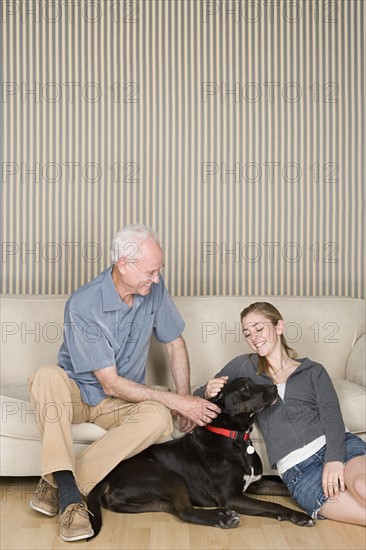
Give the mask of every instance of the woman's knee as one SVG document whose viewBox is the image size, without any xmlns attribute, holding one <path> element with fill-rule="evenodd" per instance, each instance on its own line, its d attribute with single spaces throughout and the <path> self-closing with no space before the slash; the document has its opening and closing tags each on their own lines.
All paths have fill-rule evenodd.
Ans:
<svg viewBox="0 0 366 550">
<path fill-rule="evenodd" d="M 349 491 L 356 497 L 363 502 L 366 502 L 366 476 L 361 474 L 357 475 L 349 476 L 346 480 L 346 485 Z"/>
<path fill-rule="evenodd" d="M 353 483 L 352 491 L 358 499 L 359 499 L 365 503 L 366 503 L 366 479 L 364 478 L 356 478 Z"/>
<path fill-rule="evenodd" d="M 359 498 L 365 501 L 366 499 L 366 457 L 359 456 L 354 458 L 348 462 L 345 468 L 345 482 L 348 489 Z"/>
</svg>

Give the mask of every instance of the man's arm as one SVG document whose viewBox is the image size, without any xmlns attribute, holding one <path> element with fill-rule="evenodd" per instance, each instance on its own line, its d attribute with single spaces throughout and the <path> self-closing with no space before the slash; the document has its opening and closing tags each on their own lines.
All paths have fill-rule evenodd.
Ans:
<svg viewBox="0 0 366 550">
<path fill-rule="evenodd" d="M 170 361 L 170 365 L 177 393 L 181 395 L 191 395 L 190 382 L 190 368 L 187 350 L 185 342 L 182 335 L 175 340 L 165 345 L 167 349 Z"/>
<path fill-rule="evenodd" d="M 139 402 L 151 400 L 162 404 L 171 410 L 177 412 L 192 423 L 203 426 L 210 422 L 220 413 L 220 409 L 214 404 L 202 398 L 189 395 L 182 395 L 171 392 L 164 392 L 135 382 L 118 375 L 116 366 L 110 366 L 93 372 L 102 386 L 103 390 L 107 395 L 120 398 L 130 402 Z"/>
<path fill-rule="evenodd" d="M 166 344 L 167 349 L 170 361 L 170 365 L 177 393 L 180 395 L 191 395 L 190 380 L 190 368 L 187 350 L 185 342 L 182 336 L 180 336 L 173 341 Z M 188 432 L 193 430 L 196 424 L 191 420 L 185 417 L 180 417 L 180 430 L 183 432 Z"/>
</svg>

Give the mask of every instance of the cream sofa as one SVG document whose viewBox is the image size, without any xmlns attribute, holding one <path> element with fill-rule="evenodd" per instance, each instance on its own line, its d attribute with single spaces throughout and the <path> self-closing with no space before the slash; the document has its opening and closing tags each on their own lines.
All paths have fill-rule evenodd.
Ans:
<svg viewBox="0 0 366 550">
<path fill-rule="evenodd" d="M 366 425 L 365 322 L 365 301 L 347 298 L 245 297 L 185 297 L 173 299 L 186 322 L 184 334 L 190 357 L 192 386 L 196 387 L 203 384 L 233 358 L 249 351 L 241 335 L 240 311 L 253 301 L 264 300 L 272 302 L 282 313 L 287 323 L 285 332 L 288 342 L 298 353 L 298 357 L 308 356 L 324 365 L 334 381 L 347 427 L 365 439 Z M 43 365 L 55 363 L 62 339 L 63 313 L 67 296 L 2 296 L 1 303 L 2 327 L 1 360 L 1 476 L 39 476 L 41 448 L 37 426 L 37 417 L 30 404 L 26 380 L 31 371 Z M 165 347 L 152 340 L 148 363 L 147 384 L 166 386 L 173 389 Z M 83 423 L 73 426 L 75 450 L 81 449 L 103 435 L 104 430 L 92 424 Z M 268 474 L 276 473 L 269 467 L 263 442 L 258 431 L 253 429 L 253 442 L 264 463 L 264 472 Z"/>
</svg>

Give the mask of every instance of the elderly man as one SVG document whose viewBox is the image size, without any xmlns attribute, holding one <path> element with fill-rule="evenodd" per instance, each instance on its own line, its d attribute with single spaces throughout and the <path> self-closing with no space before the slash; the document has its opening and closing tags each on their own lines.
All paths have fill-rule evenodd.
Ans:
<svg viewBox="0 0 366 550">
<path fill-rule="evenodd" d="M 40 428 L 42 440 L 42 476 L 31 504 L 32 508 L 49 516 L 60 514 L 60 537 L 67 542 L 87 538 L 93 534 L 87 508 L 82 498 L 122 460 L 134 455 L 150 445 L 168 439 L 172 432 L 172 411 L 181 417 L 181 431 L 186 432 L 212 421 L 220 411 L 217 406 L 201 398 L 190 396 L 190 380 L 188 356 L 182 334 L 184 324 L 160 276 L 164 267 L 163 252 L 155 234 L 143 225 L 131 225 L 117 233 L 112 246 L 113 265 L 93 280 L 80 288 L 71 296 L 65 308 L 64 341 L 58 354 L 58 365 L 46 366 L 37 370 L 29 380 L 32 402 L 42 411 L 54 410 L 57 414 L 40 414 Z M 152 332 L 167 348 L 177 393 L 160 391 L 144 385 L 149 342 Z M 74 456 L 71 423 L 93 422 L 106 429 L 107 433 L 83 451 Z"/>
</svg>

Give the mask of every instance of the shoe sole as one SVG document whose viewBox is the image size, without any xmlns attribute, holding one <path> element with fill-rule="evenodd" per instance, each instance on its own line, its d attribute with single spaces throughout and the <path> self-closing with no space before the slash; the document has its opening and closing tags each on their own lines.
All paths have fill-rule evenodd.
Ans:
<svg viewBox="0 0 366 550">
<path fill-rule="evenodd" d="M 54 513 L 47 511 L 41 508 L 36 506 L 31 500 L 30 502 L 30 507 L 34 510 L 43 514 L 49 517 L 55 517 L 57 514 L 58 516 L 58 511 Z"/>
<path fill-rule="evenodd" d="M 92 537 L 94 534 L 93 528 L 90 533 L 81 535 L 79 535 L 72 537 L 66 537 L 60 534 L 61 539 L 66 542 L 71 542 L 80 540 L 84 539 L 88 539 Z"/>
</svg>

